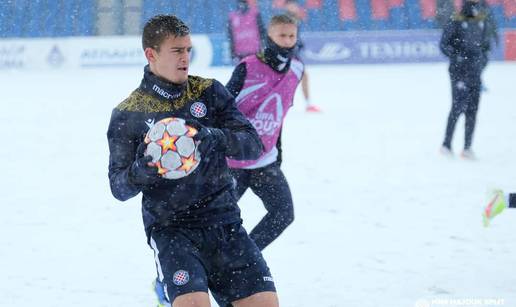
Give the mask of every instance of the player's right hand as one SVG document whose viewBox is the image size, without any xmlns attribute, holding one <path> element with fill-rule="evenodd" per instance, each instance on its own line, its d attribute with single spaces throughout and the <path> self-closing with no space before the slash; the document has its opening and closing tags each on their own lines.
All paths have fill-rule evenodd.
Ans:
<svg viewBox="0 0 516 307">
<path fill-rule="evenodd" d="M 138 147 L 136 154 L 136 158 L 129 170 L 128 176 L 130 182 L 136 185 L 150 185 L 154 184 L 160 180 L 161 178 L 158 173 L 158 168 L 149 164 L 152 160 L 152 156 L 145 156 L 144 154 L 147 144 L 141 142 Z"/>
</svg>

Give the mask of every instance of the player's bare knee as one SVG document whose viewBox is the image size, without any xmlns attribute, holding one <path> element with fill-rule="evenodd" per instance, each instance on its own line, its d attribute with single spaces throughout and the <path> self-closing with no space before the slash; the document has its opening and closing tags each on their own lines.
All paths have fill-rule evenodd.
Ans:
<svg viewBox="0 0 516 307">
<path fill-rule="evenodd" d="M 204 292 L 194 292 L 192 293 L 184 294 L 176 297 L 172 303 L 172 307 L 211 307 L 208 293 Z"/>
<path fill-rule="evenodd" d="M 245 298 L 232 302 L 233 307 L 279 307 L 279 303 L 278 298 L 276 292 L 269 291 L 257 293 Z"/>
</svg>

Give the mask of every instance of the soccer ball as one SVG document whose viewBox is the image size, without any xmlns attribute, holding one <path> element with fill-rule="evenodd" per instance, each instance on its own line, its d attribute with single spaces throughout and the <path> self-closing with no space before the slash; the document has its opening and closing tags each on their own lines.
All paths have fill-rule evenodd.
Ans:
<svg viewBox="0 0 516 307">
<path fill-rule="evenodd" d="M 193 138 L 197 133 L 197 130 L 190 126 L 186 125 L 184 120 L 180 118 L 169 117 L 161 120 L 152 126 L 147 133 L 144 141 L 147 145 L 145 155 L 153 157 L 150 164 L 158 168 L 158 172 L 163 178 L 170 179 L 178 179 L 187 176 L 196 169 L 200 162 L 200 156 L 197 149 L 197 145 Z"/>
</svg>

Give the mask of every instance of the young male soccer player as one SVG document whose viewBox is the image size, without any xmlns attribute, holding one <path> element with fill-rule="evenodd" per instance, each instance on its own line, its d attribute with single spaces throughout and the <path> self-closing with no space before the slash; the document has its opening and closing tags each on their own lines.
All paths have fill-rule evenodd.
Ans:
<svg viewBox="0 0 516 307">
<path fill-rule="evenodd" d="M 233 182 L 225 157 L 236 159 L 256 159 L 261 155 L 263 146 L 254 128 L 235 106 L 234 99 L 220 83 L 215 80 L 188 75 L 189 55 L 192 45 L 188 27 L 177 17 L 170 15 L 157 15 L 145 24 L 142 40 L 144 52 L 149 64 L 145 68 L 142 82 L 138 88 L 113 110 L 107 134 L 110 152 L 109 165 L 109 177 L 111 190 L 116 199 L 124 201 L 142 193 L 142 212 L 148 243 L 154 250 L 159 282 L 164 285 L 164 298 L 175 307 L 210 307 L 208 289 L 219 298 L 238 307 L 278 307 L 278 302 L 273 280 L 262 254 L 243 228 L 239 210 L 233 191 Z M 156 168 L 148 165 L 152 158 L 144 155 L 145 145 L 142 138 L 153 123 L 168 117 L 180 117 L 196 127 L 201 161 L 196 170 L 186 177 L 175 180 L 164 179 L 158 173 Z"/>
<path fill-rule="evenodd" d="M 231 78 L 226 87 L 235 96 L 238 109 L 246 116 L 256 129 L 265 148 L 263 154 L 256 159 L 237 160 L 229 158 L 228 163 L 236 180 L 236 192 L 239 199 L 249 187 L 263 202 L 267 213 L 251 232 L 250 236 L 262 250 L 278 237 L 294 219 L 293 201 L 288 183 L 280 167 L 281 158 L 280 138 L 281 130 L 285 116 L 292 105 L 295 92 L 298 85 L 303 76 L 304 65 L 293 57 L 297 41 L 297 34 L 298 30 L 297 21 L 289 15 L 283 14 L 273 16 L 268 26 L 268 35 L 264 51 L 244 58 L 235 69 Z"/>
</svg>

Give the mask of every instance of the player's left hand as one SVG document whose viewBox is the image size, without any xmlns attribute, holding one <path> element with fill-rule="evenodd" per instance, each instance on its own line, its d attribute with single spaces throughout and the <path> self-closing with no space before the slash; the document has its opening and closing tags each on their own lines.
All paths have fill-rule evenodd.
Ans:
<svg viewBox="0 0 516 307">
<path fill-rule="evenodd" d="M 198 142 L 198 148 L 200 153 L 205 156 L 210 154 L 211 151 L 221 150 L 225 151 L 227 147 L 227 139 L 222 129 L 211 127 L 207 127 L 203 125 L 197 121 L 189 119 L 190 120 L 186 120 L 186 124 L 193 127 L 198 131 L 196 135 L 193 136 L 194 141 Z"/>
</svg>

